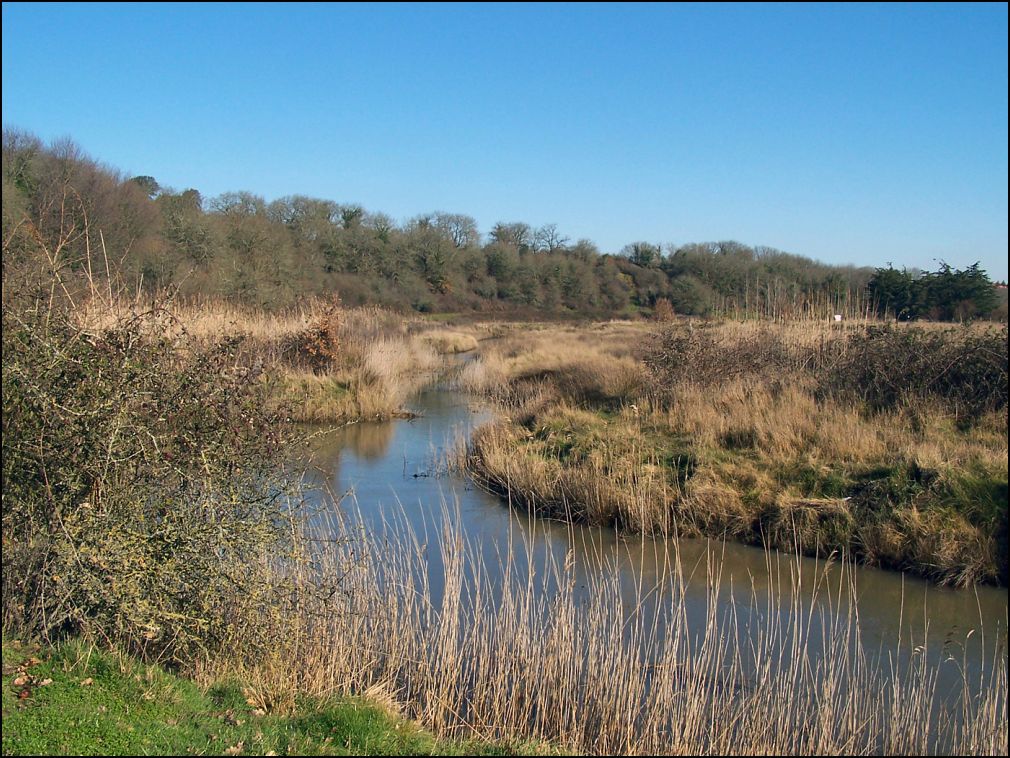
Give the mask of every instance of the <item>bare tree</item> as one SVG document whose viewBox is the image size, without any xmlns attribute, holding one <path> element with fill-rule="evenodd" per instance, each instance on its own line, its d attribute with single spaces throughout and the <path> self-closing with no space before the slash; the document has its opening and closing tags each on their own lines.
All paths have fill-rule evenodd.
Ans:
<svg viewBox="0 0 1010 758">
<path fill-rule="evenodd" d="M 556 224 L 551 223 L 543 226 L 538 229 L 534 236 L 534 249 L 539 252 L 553 253 L 567 249 L 568 237 L 564 237 L 558 232 Z"/>
<path fill-rule="evenodd" d="M 456 247 L 461 249 L 476 245 L 479 240 L 479 233 L 476 220 L 465 214 L 437 212 L 433 214 L 434 220 L 434 226 L 446 234 Z"/>
<path fill-rule="evenodd" d="M 533 243 L 533 231 L 528 224 L 521 222 L 498 222 L 492 229 L 489 235 L 491 241 L 504 245 L 512 247 L 521 252 L 529 251 Z"/>
</svg>

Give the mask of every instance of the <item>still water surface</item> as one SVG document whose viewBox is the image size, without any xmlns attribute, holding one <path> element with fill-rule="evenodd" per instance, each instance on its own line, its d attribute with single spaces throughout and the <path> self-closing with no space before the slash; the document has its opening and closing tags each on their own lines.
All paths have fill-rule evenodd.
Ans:
<svg viewBox="0 0 1010 758">
<path fill-rule="evenodd" d="M 708 582 L 716 581 L 728 609 L 731 597 L 746 601 L 756 589 L 757 602 L 751 610 L 759 624 L 767 610 L 766 588 L 797 569 L 804 579 L 799 590 L 817 614 L 836 613 L 830 592 L 815 592 L 813 577 L 837 575 L 839 571 L 813 559 L 775 554 L 744 545 L 693 539 L 670 540 L 621 535 L 609 529 L 550 522 L 507 507 L 500 498 L 476 488 L 462 476 L 445 469 L 445 454 L 478 425 L 490 420 L 490 413 L 450 388 L 436 386 L 418 394 L 410 405 L 420 416 L 381 423 L 359 423 L 331 431 L 313 430 L 307 482 L 338 496 L 343 518 L 362 521 L 367 530 L 395 538 L 409 532 L 423 545 L 434 545 L 447 519 L 496 566 L 496 556 L 521 544 L 535 555 L 532 571 L 550 564 L 571 566 L 576 578 L 576 596 L 601 572 L 615 572 L 630 606 L 639 603 L 643 588 L 655 587 L 646 603 L 655 610 L 670 602 L 673 587 L 669 577 L 675 547 L 679 549 L 688 615 L 703 625 L 709 596 Z M 921 579 L 879 569 L 852 567 L 859 629 L 864 648 L 884 663 L 903 659 L 918 644 L 936 666 L 940 693 L 961 683 L 962 671 L 972 681 L 983 667 L 990 670 L 995 655 L 1006 657 L 1007 589 L 992 587 L 958 590 L 936 587 Z M 441 589 L 439 550 L 430 548 L 429 581 L 436 598 Z M 502 577 L 489 576 L 491 585 L 500 584 Z M 543 592 L 552 592 L 548 581 Z"/>
</svg>

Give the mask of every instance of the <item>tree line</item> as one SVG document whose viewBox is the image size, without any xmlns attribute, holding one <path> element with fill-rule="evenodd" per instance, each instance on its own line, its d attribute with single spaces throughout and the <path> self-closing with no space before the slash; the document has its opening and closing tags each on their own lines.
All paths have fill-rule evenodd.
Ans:
<svg viewBox="0 0 1010 758">
<path fill-rule="evenodd" d="M 1005 321 L 1007 303 L 1006 286 L 996 287 L 978 262 L 960 271 L 943 262 L 935 272 L 920 272 L 894 269 L 891 265 L 876 270 L 867 287 L 878 315 L 903 320 L 922 318 L 945 321 L 965 320 L 981 316 L 996 316 Z"/>
<path fill-rule="evenodd" d="M 828 265 L 774 249 L 731 242 L 671 245 L 637 241 L 614 253 L 603 253 L 587 238 L 572 240 L 551 223 L 539 227 L 523 222 L 498 222 L 485 235 L 467 214 L 435 211 L 401 222 L 357 205 L 298 195 L 268 201 L 250 192 L 231 192 L 205 199 L 197 189 L 174 190 L 147 176 L 129 177 L 92 159 L 69 139 L 47 144 L 20 129 L 3 130 L 3 231 L 5 239 L 34 234 L 82 268 L 94 261 L 99 250 L 143 289 L 157 291 L 175 287 L 182 295 L 222 297 L 270 308 L 289 306 L 304 298 L 337 293 L 347 305 L 376 304 L 425 312 L 490 312 L 616 315 L 648 310 L 667 300 L 681 314 L 791 317 L 860 314 L 882 302 L 893 311 L 896 301 L 875 285 L 882 275 L 870 268 Z M 19 265 L 16 242 L 9 244 L 4 276 Z M 915 315 L 949 314 L 943 309 Z"/>
</svg>

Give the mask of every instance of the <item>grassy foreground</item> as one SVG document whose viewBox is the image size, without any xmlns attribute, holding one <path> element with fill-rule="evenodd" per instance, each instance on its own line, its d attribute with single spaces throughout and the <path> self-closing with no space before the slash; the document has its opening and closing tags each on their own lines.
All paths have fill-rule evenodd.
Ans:
<svg viewBox="0 0 1010 758">
<path fill-rule="evenodd" d="M 130 657 L 103 652 L 78 641 L 47 647 L 5 641 L 3 647 L 3 755 L 171 754 L 264 755 L 396 755 L 466 754 L 498 755 L 528 752 L 532 746 L 514 747 L 471 741 L 439 740 L 413 722 L 405 719 L 387 702 L 367 697 L 303 698 L 292 713 L 270 714 L 259 707 L 255 692 L 233 681 L 204 689 L 157 666 L 143 664 Z"/>
</svg>

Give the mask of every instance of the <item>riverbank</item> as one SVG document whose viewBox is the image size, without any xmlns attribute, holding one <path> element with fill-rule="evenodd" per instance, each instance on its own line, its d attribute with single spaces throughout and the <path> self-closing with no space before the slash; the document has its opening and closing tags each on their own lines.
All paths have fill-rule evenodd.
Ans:
<svg viewBox="0 0 1010 758">
<path fill-rule="evenodd" d="M 565 729 L 593 745 L 576 752 L 597 752 L 597 739 L 612 745 L 639 737 L 630 724 L 628 733 L 613 732 L 625 718 L 592 696 L 592 706 L 612 715 L 597 727 L 579 724 L 575 713 L 560 725 L 540 722 L 537 708 L 567 711 L 569 699 L 585 704 L 590 697 L 577 682 L 589 676 L 588 690 L 614 700 L 613 708 L 641 715 L 661 731 L 662 704 L 644 714 L 654 675 L 650 655 L 680 644 L 683 667 L 705 666 L 694 656 L 709 619 L 717 619 L 711 641 L 721 638 L 733 652 L 760 635 L 785 636 L 807 666 L 860 667 L 883 679 L 858 685 L 882 691 L 891 672 L 907 683 L 909 653 L 936 678 L 929 688 L 935 709 L 949 697 L 959 700 L 965 670 L 971 682 L 986 680 L 1002 665 L 990 644 L 1005 638 L 1006 593 L 990 586 L 967 592 L 933 588 L 922 580 L 847 563 L 836 565 L 726 542 L 654 538 L 529 516 L 449 471 L 433 470 L 432 461 L 441 461 L 439 443 L 463 438 L 487 413 L 465 395 L 444 386 L 427 390 L 410 402 L 421 414 L 416 420 L 354 425 L 317 438 L 311 460 L 315 483 L 333 493 L 351 493 L 337 509 L 352 530 L 377 534 L 377 572 L 402 562 L 389 554 L 394 546 L 416 545 L 424 552 L 410 562 L 419 577 L 388 579 L 399 597 L 420 597 L 422 619 L 384 626 L 388 641 L 374 648 L 392 651 L 394 660 L 462 660 L 463 693 L 432 694 L 460 712 L 472 707 L 488 725 L 524 712 L 508 729 Z M 446 685 L 423 671 L 395 663 L 404 684 L 424 702 L 423 692 Z M 802 687 L 790 694 L 771 692 L 794 675 L 784 670 L 763 695 L 800 701 L 809 696 Z M 416 625 L 438 624 L 424 643 L 407 644 L 401 637 Z M 853 629 L 821 629 L 821 622 L 848 614 L 854 610 Z M 743 666 L 738 683 L 751 682 L 750 653 L 740 649 Z M 668 617 L 681 617 L 688 639 L 678 641 Z M 847 637 L 855 648 L 825 650 L 822 643 Z M 953 643 L 969 651 L 956 664 L 946 661 Z M 874 718 L 873 707 L 850 703 L 859 718 Z M 465 688 L 475 679 L 481 683 L 480 697 L 467 697 Z M 614 672 L 612 656 L 621 656 L 620 672 L 609 677 L 591 671 Z M 937 721 L 931 728 L 946 741 L 952 732 Z M 492 681 L 499 657 L 506 659 L 500 682 Z M 672 749 L 658 736 L 650 745 L 660 753 Z M 702 734 L 685 737 L 703 754 Z M 640 644 L 641 663 L 623 657 Z M 604 619 L 596 615 L 598 602 L 612 609 Z M 582 631 L 563 629 L 569 614 Z M 461 634 L 462 649 L 443 648 Z M 562 643 L 551 636 L 572 633 L 572 641 Z M 719 701 L 713 708 L 749 708 Z M 796 719 L 809 723 L 813 717 L 794 712 Z M 538 623 L 554 627 L 554 632 L 539 631 Z M 740 749 L 760 750 L 742 740 Z M 357 653 L 342 650 L 334 659 Z M 596 652 L 579 650 L 580 641 Z M 739 628 L 726 620 L 740 618 Z"/>
<path fill-rule="evenodd" d="M 315 300 L 299 310 L 276 314 L 238 309 L 216 300 L 180 305 L 172 315 L 198 340 L 235 339 L 239 362 L 262 368 L 271 407 L 290 421 L 339 424 L 409 415 L 406 399 L 445 372 L 451 355 L 477 351 L 458 373 L 457 385 L 497 404 L 506 420 L 475 434 L 467 466 L 480 484 L 539 514 L 649 533 L 711 536 L 823 557 L 839 552 L 871 566 L 912 572 L 938 583 L 959 586 L 1008 582 L 1006 334 L 993 326 L 961 327 L 903 325 L 867 340 L 881 325 L 807 322 L 691 322 L 509 323 L 427 320 L 375 308 L 351 308 Z M 991 361 L 967 376 L 974 356 L 1003 353 L 1002 375 Z M 884 370 L 889 362 L 903 367 L 892 376 Z"/>
<path fill-rule="evenodd" d="M 582 327 L 542 327 L 486 344 L 460 377 L 464 386 L 497 402 L 505 418 L 475 433 L 466 464 L 477 481 L 516 504 L 545 516 L 647 533 L 713 536 L 821 557 L 841 552 L 869 565 L 910 571 L 942 584 L 1007 583 L 1007 482 L 1006 329 L 939 329 L 883 333 L 873 339 L 892 344 L 866 342 L 866 327 L 839 328 L 809 324 L 743 324 L 730 322 L 712 326 L 666 326 L 667 346 L 644 324 L 604 324 Z M 907 361 L 901 342 L 924 366 L 910 367 L 904 376 L 869 377 L 894 395 L 874 408 L 840 372 L 856 361 L 864 371 L 875 356 L 854 356 L 857 348 L 882 354 L 881 363 Z M 927 391 L 902 393 L 902 383 L 913 388 L 930 369 L 930 355 L 945 367 Z M 985 363 L 972 359 L 989 351 L 996 356 Z"/>
<path fill-rule="evenodd" d="M 414 461 L 398 448 L 386 457 L 381 439 L 358 440 L 374 476 L 370 489 L 355 481 L 345 490 L 331 470 L 324 481 L 335 486 L 310 501 L 287 465 L 292 425 L 270 412 L 269 352 L 218 330 L 179 337 L 171 311 L 122 316 L 108 329 L 84 327 L 73 305 L 54 310 L 43 293 L 4 313 L 4 629 L 56 642 L 87 638 L 106 651 L 122 650 L 146 664 L 164 663 L 201 687 L 240 681 L 267 714 L 298 713 L 299 703 L 383 692 L 401 713 L 443 740 L 474 739 L 493 744 L 549 744 L 584 753 L 1006 753 L 1006 657 L 1000 633 L 968 636 L 983 648 L 958 662 L 900 628 L 885 638 L 863 639 L 858 583 L 845 567 L 765 554 L 740 593 L 720 580 L 725 566 L 717 546 L 694 543 L 704 551 L 683 563 L 680 540 L 643 541 L 633 561 L 627 540 L 604 552 L 563 528 L 558 540 L 539 539 L 545 522 L 530 518 L 527 531 L 495 500 L 488 506 L 509 523 L 487 544 L 463 531 L 456 497 L 467 482 L 455 479 L 441 492 L 438 472 L 425 468 L 452 427 L 434 432 L 423 420 L 395 422 L 415 434 Z M 517 327 L 498 342 L 516 346 L 499 368 L 507 378 L 510 360 L 531 362 L 521 381 L 495 382 L 488 354 L 459 368 L 457 383 L 474 386 L 483 377 L 485 394 L 534 419 L 564 395 L 615 416 L 648 408 L 622 399 L 648 390 L 650 380 L 633 342 L 651 326 L 634 322 L 573 331 L 571 350 L 557 351 L 549 329 Z M 340 345 L 340 329 L 310 329 L 308 345 Z M 352 499 L 375 494 L 376 521 L 366 524 Z M 395 524 L 440 513 L 438 527 L 397 530 Z M 390 492 L 392 482 L 433 484 L 425 491 Z M 614 358 L 601 368 L 587 356 L 601 344 Z M 335 360 L 329 352 L 312 348 L 297 360 Z M 351 467 L 341 453 L 332 463 L 346 473 Z M 543 337 L 543 354 L 529 343 Z"/>
<path fill-rule="evenodd" d="M 193 299 L 159 305 L 165 334 L 172 339 L 182 335 L 204 346 L 228 340 L 235 365 L 256 371 L 267 388 L 268 407 L 294 423 L 345 423 L 382 420 L 406 416 L 405 400 L 436 377 L 445 366 L 445 357 L 475 349 L 479 341 L 495 333 L 495 324 L 470 325 L 463 330 L 447 328 L 438 322 L 377 307 L 343 307 L 338 300 L 311 299 L 298 307 L 275 311 L 239 306 L 220 299 Z M 100 330 L 146 309 L 144 305 L 123 300 L 112 304 L 96 300 L 78 310 L 79 323 L 90 330 Z"/>
<path fill-rule="evenodd" d="M 938 583 L 959 586 L 1008 582 L 1006 330 L 995 326 L 881 325 L 877 323 L 625 321 L 590 323 L 491 323 L 410 317 L 377 308 L 344 308 L 337 302 L 312 301 L 300 309 L 273 314 L 236 308 L 218 300 L 178 304 L 170 311 L 174 325 L 198 341 L 232 340 L 236 363 L 260 371 L 270 409 L 289 421 L 339 424 L 409 415 L 406 399 L 445 372 L 452 354 L 477 351 L 456 376 L 458 386 L 495 403 L 505 418 L 474 436 L 466 465 L 479 484 L 540 515 L 649 533 L 710 536 L 818 556 L 843 553 L 869 565 L 916 573 Z"/>
<path fill-rule="evenodd" d="M 18 755 L 478 755 L 546 754 L 545 747 L 531 744 L 494 744 L 471 740 L 442 740 L 401 715 L 396 703 L 378 689 L 359 696 L 302 697 L 288 710 L 268 713 L 254 688 L 235 680 L 203 686 L 119 652 L 104 651 L 76 640 L 45 647 L 12 639 L 3 643 L 3 755 Z"/>
</svg>

